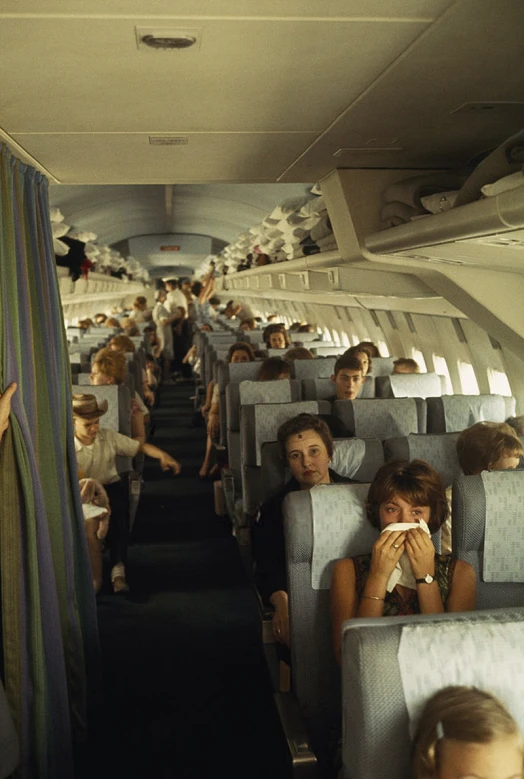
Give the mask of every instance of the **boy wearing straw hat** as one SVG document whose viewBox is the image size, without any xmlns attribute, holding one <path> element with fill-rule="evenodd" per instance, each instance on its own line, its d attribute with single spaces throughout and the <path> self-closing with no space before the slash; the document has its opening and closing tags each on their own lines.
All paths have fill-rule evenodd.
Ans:
<svg viewBox="0 0 524 779">
<path fill-rule="evenodd" d="M 176 476 L 180 471 L 180 464 L 164 451 L 148 443 L 141 443 L 129 437 L 109 429 L 100 429 L 100 417 L 106 413 L 108 408 L 107 400 L 99 402 L 93 394 L 73 394 L 73 419 L 78 467 L 84 477 L 96 479 L 104 486 L 109 498 L 111 509 L 111 520 L 107 537 L 112 568 L 111 577 L 114 593 L 126 592 L 128 588 L 125 576 L 125 567 L 129 534 L 129 495 L 127 481 L 121 479 L 116 468 L 116 455 L 134 457 L 139 451 L 159 461 L 163 471 L 172 470 Z"/>
</svg>

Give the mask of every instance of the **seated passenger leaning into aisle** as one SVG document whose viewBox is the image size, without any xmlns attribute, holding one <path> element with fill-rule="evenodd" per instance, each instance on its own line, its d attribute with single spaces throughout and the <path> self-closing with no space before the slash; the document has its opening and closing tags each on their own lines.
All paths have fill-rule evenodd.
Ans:
<svg viewBox="0 0 524 779">
<path fill-rule="evenodd" d="M 100 429 L 100 417 L 107 413 L 108 403 L 104 400 L 99 406 L 96 396 L 89 394 L 74 394 L 73 399 L 73 408 L 74 440 L 79 472 L 82 478 L 97 479 L 104 487 L 109 498 L 111 510 L 111 519 L 107 539 L 110 551 L 110 560 L 112 568 L 111 576 L 114 592 L 120 592 L 128 590 L 125 573 L 129 535 L 129 487 L 126 479 L 122 480 L 116 468 L 116 456 L 134 457 L 139 451 L 158 460 L 163 471 L 172 470 L 175 475 L 180 472 L 180 464 L 165 452 L 148 443 L 141 444 L 133 439 L 109 429 Z"/>
<path fill-rule="evenodd" d="M 439 475 L 430 465 L 420 460 L 406 461 L 398 460 L 387 463 L 379 469 L 369 489 L 366 507 L 369 522 L 381 532 L 370 553 L 353 558 L 339 560 L 334 567 L 331 588 L 331 606 L 334 649 L 336 658 L 340 663 L 342 625 L 345 620 L 357 617 L 374 617 L 426 613 L 456 612 L 476 609 L 476 577 L 474 569 L 466 562 L 452 559 L 450 555 L 436 554 L 430 534 L 437 532 L 449 514 L 444 484 Z"/>
<path fill-rule="evenodd" d="M 273 632 L 277 641 L 289 646 L 289 617 L 282 503 L 288 493 L 300 490 L 308 490 L 317 485 L 337 483 L 352 483 L 351 479 L 340 476 L 329 468 L 333 453 L 333 440 L 326 424 L 316 416 L 303 413 L 281 424 L 277 434 L 281 456 L 291 471 L 292 477 L 278 493 L 263 503 L 253 529 L 253 553 L 256 565 L 255 579 L 263 601 L 274 606 Z"/>
<path fill-rule="evenodd" d="M 524 774 L 524 739 L 515 720 L 503 704 L 490 693 L 473 687 L 459 686 L 449 686 L 438 691 L 427 702 L 422 712 L 415 737 L 413 751 L 413 779 L 451 779 L 455 777 L 482 777 L 486 779 L 521 779 Z"/>
</svg>

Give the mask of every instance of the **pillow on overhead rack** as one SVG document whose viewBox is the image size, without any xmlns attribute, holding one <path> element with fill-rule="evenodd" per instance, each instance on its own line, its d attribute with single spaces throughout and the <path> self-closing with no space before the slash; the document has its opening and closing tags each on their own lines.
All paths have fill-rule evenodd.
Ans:
<svg viewBox="0 0 524 779">
<path fill-rule="evenodd" d="M 484 185 L 491 184 L 505 176 L 517 172 L 522 168 L 524 161 L 524 129 L 506 140 L 486 157 L 483 161 L 479 163 L 473 172 L 464 183 L 459 192 L 455 203 L 455 207 L 479 200 L 482 194 L 481 190 Z"/>
</svg>

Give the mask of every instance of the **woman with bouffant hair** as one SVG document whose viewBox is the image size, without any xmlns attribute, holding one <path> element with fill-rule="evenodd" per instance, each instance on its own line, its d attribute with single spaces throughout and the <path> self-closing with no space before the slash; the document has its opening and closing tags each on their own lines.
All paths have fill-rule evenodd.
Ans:
<svg viewBox="0 0 524 779">
<path fill-rule="evenodd" d="M 408 461 L 397 460 L 386 463 L 378 470 L 368 492 L 367 511 L 368 521 L 381 532 L 369 554 L 339 560 L 334 567 L 331 589 L 331 607 L 335 655 L 340 663 L 342 622 L 351 618 L 466 611 L 474 609 L 476 600 L 476 578 L 474 570 L 469 564 L 435 552 L 431 537 L 441 526 L 448 516 L 448 507 L 444 484 L 436 471 L 426 462 L 419 460 Z"/>
<path fill-rule="evenodd" d="M 92 386 L 119 385 L 124 382 L 127 369 L 126 360 L 124 351 L 119 351 L 106 347 L 95 354 L 93 361 L 90 376 L 90 382 Z M 146 432 L 145 428 L 147 411 L 138 401 L 138 394 L 135 392 L 135 397 L 131 399 L 131 437 L 142 444 L 146 442 Z"/>
<path fill-rule="evenodd" d="M 455 776 L 486 776 L 489 765 L 497 765 L 497 776 L 521 778 L 524 768 L 523 738 L 516 722 L 501 701 L 488 692 L 472 687 L 456 685 L 441 689 L 427 701 L 422 713 L 413 745 L 413 779 L 437 779 Z"/>
<path fill-rule="evenodd" d="M 523 448 L 515 430 L 510 424 L 485 421 L 477 423 L 460 433 L 456 445 L 459 463 L 465 475 L 476 475 L 485 470 L 495 471 L 512 469 L 516 468 L 523 453 Z"/>
</svg>

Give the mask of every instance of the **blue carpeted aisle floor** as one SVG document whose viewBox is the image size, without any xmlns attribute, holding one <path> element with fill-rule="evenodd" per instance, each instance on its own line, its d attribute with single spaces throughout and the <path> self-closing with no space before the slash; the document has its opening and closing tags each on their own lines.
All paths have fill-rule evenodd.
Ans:
<svg viewBox="0 0 524 779">
<path fill-rule="evenodd" d="M 272 698 L 272 692 L 262 650 L 258 612 L 228 521 L 214 515 L 212 483 L 197 478 L 205 442 L 204 428 L 189 428 L 192 410 L 190 385 L 164 386 L 159 407 L 152 413 L 156 429 L 152 442 L 175 456 L 184 467 L 179 477 L 162 474 L 156 461 L 148 460 L 144 471 L 145 483 L 129 550 L 128 577 L 132 592 L 127 596 L 115 596 L 105 589 L 98 599 L 99 626 L 103 666 L 104 701 L 91 712 L 88 744 L 78 751 L 77 778 L 156 777 L 163 779 L 223 775 L 230 779 L 248 776 L 252 779 L 287 776 L 285 748 Z"/>
</svg>

